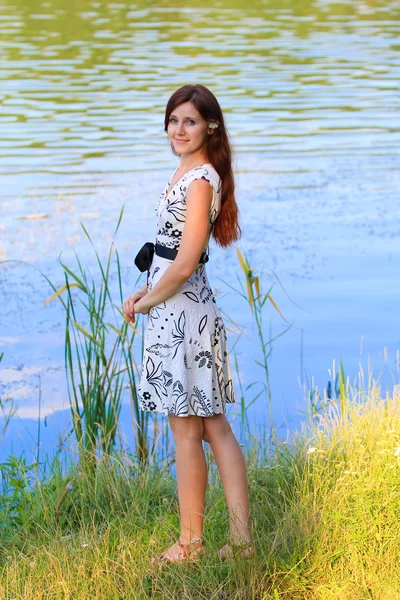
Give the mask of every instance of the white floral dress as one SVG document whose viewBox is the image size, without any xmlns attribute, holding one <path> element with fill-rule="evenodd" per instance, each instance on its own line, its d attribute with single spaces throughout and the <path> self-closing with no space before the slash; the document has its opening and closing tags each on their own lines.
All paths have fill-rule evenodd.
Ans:
<svg viewBox="0 0 400 600">
<path fill-rule="evenodd" d="M 205 264 L 200 264 L 185 283 L 168 299 L 151 308 L 147 316 L 144 338 L 144 351 L 141 375 L 138 389 L 139 409 L 184 417 L 191 415 L 206 417 L 218 413 L 225 413 L 226 404 L 235 402 L 225 327 L 208 280 Z M 213 224 L 219 213 L 221 198 L 221 179 L 211 164 L 203 164 L 185 173 L 167 193 L 175 171 L 163 192 L 155 209 L 157 217 L 157 230 L 156 242 L 172 248 L 178 248 L 183 231 L 186 214 L 186 193 L 191 182 L 199 177 L 210 182 L 214 192 L 209 214 L 210 223 Z M 147 278 L 149 292 L 173 261 L 154 254 Z"/>
</svg>

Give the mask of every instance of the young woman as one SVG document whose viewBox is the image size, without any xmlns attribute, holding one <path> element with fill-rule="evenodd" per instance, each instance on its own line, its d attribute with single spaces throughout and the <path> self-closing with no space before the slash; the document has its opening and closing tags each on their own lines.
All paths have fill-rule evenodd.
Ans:
<svg viewBox="0 0 400 600">
<path fill-rule="evenodd" d="M 230 146 L 221 108 L 215 96 L 203 85 L 185 85 L 177 90 L 168 101 L 165 116 L 165 128 L 174 154 L 180 157 L 180 163 L 162 194 L 155 210 L 158 218 L 155 249 L 147 275 L 147 282 L 138 292 L 131 294 L 122 305 L 127 322 L 135 322 L 135 313 L 147 314 L 142 371 L 138 389 L 141 410 L 158 411 L 168 416 L 176 447 L 176 467 L 181 526 L 180 538 L 152 562 L 194 560 L 205 551 L 202 533 L 207 476 L 207 469 L 202 440 L 210 444 L 222 481 L 227 501 L 231 526 L 231 541 L 220 549 L 219 556 L 223 559 L 235 552 L 240 555 L 250 555 L 254 553 L 249 526 L 249 505 L 246 467 L 243 454 L 225 415 L 226 404 L 235 402 L 225 327 L 208 280 L 205 265 L 208 259 L 206 252 L 210 236 L 222 247 L 227 247 L 240 238 L 241 231 L 238 221 L 238 209 L 235 199 Z"/>
</svg>

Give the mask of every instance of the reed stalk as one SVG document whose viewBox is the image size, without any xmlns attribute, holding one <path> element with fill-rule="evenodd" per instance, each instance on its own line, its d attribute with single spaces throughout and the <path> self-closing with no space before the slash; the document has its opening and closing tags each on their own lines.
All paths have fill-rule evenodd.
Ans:
<svg viewBox="0 0 400 600">
<path fill-rule="evenodd" d="M 123 298 L 120 263 L 117 249 L 113 239 L 104 267 L 85 226 L 81 223 L 82 228 L 93 248 L 100 275 L 100 283 L 90 273 L 89 269 L 85 269 L 75 252 L 77 266 L 74 271 L 60 260 L 60 264 L 64 272 L 65 284 L 58 289 L 51 285 L 55 292 L 44 304 L 59 298 L 65 311 L 65 367 L 73 427 L 70 433 L 74 432 L 78 443 L 81 465 L 93 472 L 96 467 L 96 453 L 100 450 L 105 454 L 110 454 L 115 445 L 125 379 L 127 374 L 136 417 L 135 422 L 138 430 L 137 441 L 138 456 L 142 462 L 148 455 L 146 424 L 137 413 L 137 400 L 133 359 L 131 351 L 135 339 L 136 327 L 124 321 L 121 309 Z M 119 301 L 119 305 L 113 302 L 111 290 L 111 262 L 114 255 L 116 259 L 116 275 Z M 122 207 L 114 236 L 115 237 L 122 219 L 123 211 Z M 113 323 L 109 321 L 109 312 L 113 318 Z"/>
<path fill-rule="evenodd" d="M 17 411 L 17 408 L 12 398 L 8 396 L 4 398 L 0 398 L 0 409 L 2 416 L 2 420 L 3 420 L 0 437 L 0 444 L 2 444 L 4 440 L 6 432 L 8 428 L 12 418 Z M 0 355 L 0 363 L 4 356 L 4 351 Z"/>
<path fill-rule="evenodd" d="M 260 277 L 254 273 L 258 271 L 251 266 L 247 256 L 237 249 L 239 264 L 244 275 L 244 285 L 237 274 L 239 284 L 241 289 L 239 290 L 228 283 L 224 281 L 224 283 L 242 297 L 247 303 L 250 308 L 256 324 L 262 355 L 262 362 L 255 359 L 253 361 L 263 369 L 265 377 L 265 383 L 263 386 L 267 399 L 267 403 L 269 411 L 269 420 L 271 431 L 273 427 L 273 407 L 268 360 L 272 352 L 272 342 L 288 331 L 292 325 L 291 324 L 283 331 L 274 337 L 266 340 L 263 325 L 263 312 L 267 299 L 283 320 L 287 322 L 271 294 L 272 286 L 264 294 L 260 281 Z M 259 395 L 251 401 L 252 404 Z M 244 406 L 241 409 L 243 414 Z"/>
</svg>

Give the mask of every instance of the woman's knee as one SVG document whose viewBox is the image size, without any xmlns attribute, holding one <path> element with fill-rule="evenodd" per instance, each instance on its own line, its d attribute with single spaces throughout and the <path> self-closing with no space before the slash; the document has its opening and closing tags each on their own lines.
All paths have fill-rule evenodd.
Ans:
<svg viewBox="0 0 400 600">
<path fill-rule="evenodd" d="M 169 421 L 175 442 L 190 440 L 193 441 L 201 441 L 203 438 L 204 429 L 203 418 L 199 416 L 192 415 L 185 417 L 179 417 L 171 415 L 169 417 Z"/>
<path fill-rule="evenodd" d="M 231 427 L 225 415 L 226 414 L 218 414 L 211 417 L 204 417 L 204 429 L 203 438 L 207 443 L 212 443 L 213 439 L 217 438 L 219 439 L 231 432 Z"/>
</svg>

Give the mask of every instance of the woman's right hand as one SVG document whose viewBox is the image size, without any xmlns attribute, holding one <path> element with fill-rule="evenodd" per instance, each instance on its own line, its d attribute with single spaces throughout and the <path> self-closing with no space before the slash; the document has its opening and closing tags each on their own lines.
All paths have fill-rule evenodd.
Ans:
<svg viewBox="0 0 400 600">
<path fill-rule="evenodd" d="M 142 298 L 147 294 L 148 290 L 146 285 L 138 291 L 131 294 L 123 303 L 122 308 L 125 316 L 124 317 L 125 321 L 129 323 L 131 322 L 134 323 L 135 321 L 135 315 L 134 306 L 135 302 L 136 302 Z"/>
</svg>

